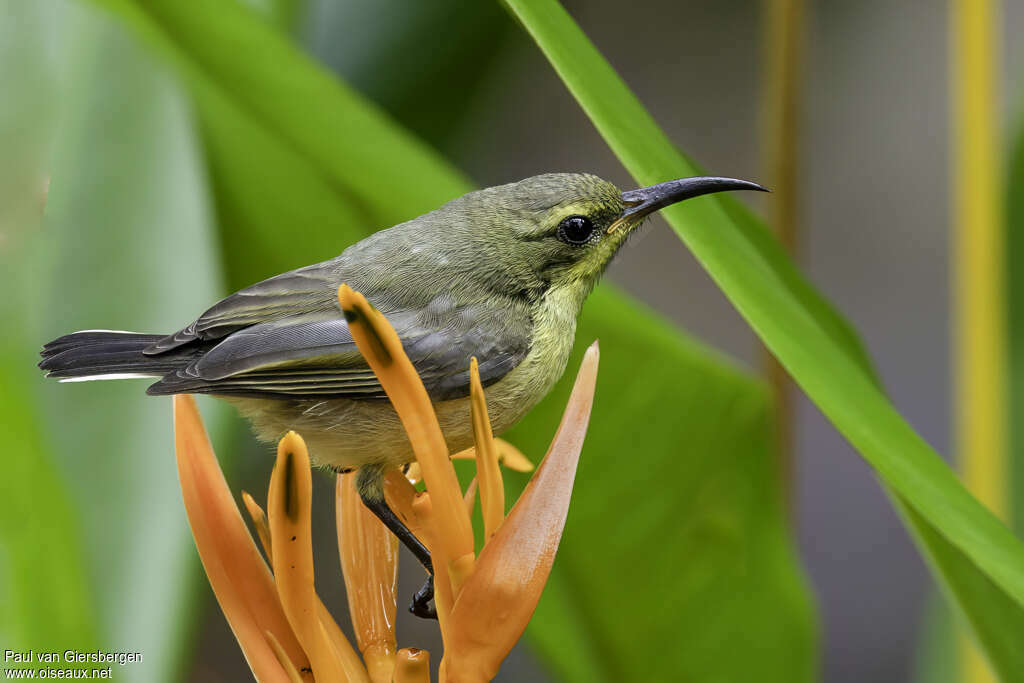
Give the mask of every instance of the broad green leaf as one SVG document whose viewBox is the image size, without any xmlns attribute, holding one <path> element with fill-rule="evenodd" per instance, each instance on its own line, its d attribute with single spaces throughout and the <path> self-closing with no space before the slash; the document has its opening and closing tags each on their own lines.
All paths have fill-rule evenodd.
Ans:
<svg viewBox="0 0 1024 683">
<path fill-rule="evenodd" d="M 436 209 L 438 198 L 463 194 L 468 182 L 420 141 L 392 123 L 380 110 L 299 53 L 286 37 L 254 17 L 252 12 L 239 3 L 224 0 L 208 3 L 203 12 L 194 12 L 171 0 L 141 0 L 135 4 L 123 0 L 96 0 L 138 20 L 149 18 L 151 37 L 166 41 L 162 49 L 171 50 L 174 57 L 209 78 L 232 102 L 295 153 L 306 157 L 311 165 L 350 200 L 367 208 L 374 219 L 390 225 L 409 215 Z"/>
<path fill-rule="evenodd" d="M 573 524 L 566 530 L 564 557 L 576 557 L 577 566 L 600 552 L 585 541 L 600 529 L 615 529 L 619 538 L 638 538 L 647 533 L 636 524 L 685 525 L 687 545 L 642 548 L 642 553 L 658 553 L 658 575 L 675 574 L 685 562 L 687 581 L 668 587 L 651 582 L 630 593 L 632 611 L 613 634 L 606 622 L 585 630 L 578 624 L 580 600 L 557 589 L 573 590 L 573 574 L 557 581 L 542 603 L 546 621 L 559 621 L 593 652 L 610 648 L 606 638 L 618 637 L 610 663 L 639 680 L 652 663 L 628 659 L 634 634 L 654 622 L 671 629 L 694 621 L 696 614 L 652 614 L 663 610 L 667 593 L 674 604 L 700 607 L 708 652 L 727 652 L 757 665 L 763 680 L 808 680 L 813 669 L 813 628 L 808 599 L 784 534 L 780 506 L 763 482 L 772 480 L 763 389 L 611 289 L 601 287 L 585 308 L 580 335 L 605 339 L 600 383 L 607 388 L 607 415 L 616 415 L 619 425 L 642 424 L 644 431 L 629 438 L 629 445 L 642 445 L 652 472 L 678 471 L 676 488 L 701 497 L 692 503 L 693 520 L 677 513 L 679 495 L 671 489 L 620 491 L 642 502 L 639 517 L 610 508 L 602 494 L 574 502 L 572 515 L 581 517 L 580 541 L 573 541 Z M 189 9 L 169 0 L 148 0 L 134 4 L 105 0 L 178 66 L 202 124 L 221 220 L 236 247 L 224 250 L 234 281 L 329 257 L 376 229 L 412 217 L 472 188 L 466 181 L 359 97 L 336 83 L 268 27 L 231 3 L 208 2 L 200 22 Z M 607 464 L 579 477 L 579 490 L 630 471 L 623 443 L 608 436 L 589 439 L 584 459 Z M 683 429 L 674 408 L 680 386 L 692 381 L 717 398 L 706 413 L 693 413 L 705 419 L 697 443 Z M 517 433 L 549 440 L 563 405 L 553 398 L 532 414 Z M 728 576 L 761 612 L 755 618 L 732 603 L 720 613 L 707 606 L 724 588 L 718 577 Z M 681 670 L 706 670 L 707 661 L 685 663 L 694 653 L 676 648 L 660 660 L 668 679 Z M 557 656 L 562 671 L 578 670 L 580 649 Z M 590 569 L 613 585 L 620 566 Z M 744 450 L 736 445 L 739 432 L 752 439 Z M 704 556 L 693 544 L 699 541 L 716 552 Z M 707 501 L 712 489 L 722 500 Z M 728 454 L 718 466 L 713 458 Z M 764 642 L 779 650 L 766 652 Z M 731 420 L 742 420 L 742 431 Z"/>
<path fill-rule="evenodd" d="M 123 16 L 179 67 L 193 97 L 202 128 L 215 195 L 230 285 L 238 288 L 281 271 L 329 258 L 357 239 L 373 231 L 424 213 L 472 188 L 466 180 L 413 137 L 394 125 L 381 111 L 300 54 L 288 40 L 240 4 L 221 0 L 193 13 L 177 3 L 162 0 L 134 3 L 124 0 L 96 0 Z M 282 236 L 301 229 L 302 239 L 288 239 L 288 249 L 281 249 Z"/>
<path fill-rule="evenodd" d="M 70 501 L 66 477 L 55 467 L 53 453 L 43 427 L 34 385 L 32 342 L 23 334 L 5 334 L 0 342 L 0 381 L 4 388 L 0 396 L 0 438 L 5 456 L 5 470 L 0 489 L 3 502 L 0 508 L 0 635 L 6 648 L 15 650 L 56 651 L 72 648 L 86 650 L 96 646 L 95 606 L 87 584 L 85 551 L 81 540 L 79 521 Z M 6 294 L 0 310 L 8 324 L 28 330 L 25 302 L 34 300 L 31 294 L 32 278 L 14 272 L 5 261 L 4 287 Z M 13 287 L 15 278 L 22 282 Z M 20 249 L 17 256 L 26 256 Z"/>
<path fill-rule="evenodd" d="M 813 681 L 817 672 L 815 639 L 808 631 L 815 617 L 803 584 L 794 569 L 776 477 L 768 389 L 740 372 L 610 288 L 595 293 L 578 333 L 579 347 L 569 366 L 577 368 L 586 342 L 599 337 L 602 351 L 596 398 L 564 536 L 550 587 L 527 631 L 545 659 L 565 681 Z M 536 412 L 510 433 L 510 439 L 536 459 L 545 451 L 571 387 L 571 378 L 565 378 Z"/>
<path fill-rule="evenodd" d="M 1024 548 L 1008 529 L 967 492 L 947 465 L 909 426 L 887 400 L 851 330 L 801 276 L 765 228 L 742 206 L 729 198 L 705 197 L 665 209 L 669 222 L 751 326 L 809 396 L 911 510 L 907 518 L 928 548 L 937 568 L 961 601 L 980 596 L 968 586 L 984 586 L 985 574 L 996 592 L 991 600 L 1002 603 L 999 609 L 971 606 L 967 611 L 983 640 L 1016 622 L 1016 612 L 1024 603 Z M 641 185 L 700 172 L 673 145 L 561 6 L 553 0 L 506 0 L 606 140 Z M 1002 652 L 996 643 L 986 642 L 993 657 Z M 955 562 L 955 553 L 961 553 L 963 561 Z"/>
<path fill-rule="evenodd" d="M 108 18 L 61 3 L 60 15 L 67 23 L 60 38 L 70 86 L 61 103 L 62 120 L 55 148 L 45 226 L 39 238 L 41 259 L 32 264 L 33 286 L 41 295 L 35 303 L 45 314 L 26 333 L 32 357 L 42 342 L 80 328 L 101 328 L 167 331 L 171 320 L 183 319 L 223 292 L 198 149 L 184 100 L 171 79 L 137 45 L 131 35 Z M 199 567 L 183 513 L 174 463 L 169 400 L 148 398 L 140 382 L 57 383 L 35 371 L 32 386 L 43 395 L 37 422 L 53 443 L 57 465 L 69 483 L 71 503 L 81 530 L 70 542 L 79 538 L 88 553 L 88 591 L 98 613 L 98 638 L 101 648 L 142 653 L 143 660 L 115 672 L 114 678 L 154 681 L 177 679 L 199 585 Z M 30 371 L 38 358 L 26 358 Z M 210 425 L 216 430 L 220 410 Z"/>
<path fill-rule="evenodd" d="M 267 20 L 285 32 L 292 32 L 299 28 L 303 22 L 307 9 L 305 0 L 238 0 L 246 3 L 265 16 Z"/>
<path fill-rule="evenodd" d="M 318 59 L 338 72 L 345 81 L 392 114 L 414 134 L 442 148 L 459 132 L 473 112 L 471 105 L 482 88 L 489 87 L 487 80 L 495 63 L 499 61 L 505 39 L 515 31 L 503 9 L 497 3 L 454 0 L 411 1 L 407 0 L 351 0 L 341 3 L 329 0 L 312 3 L 310 27 L 304 42 Z M 415 55 L 415 68 L 410 68 L 410 55 Z"/>
<path fill-rule="evenodd" d="M 0 91 L 13 95 L 0 110 L 0 145 L 5 151 L 0 163 L 0 315 L 5 324 L 0 340 L 0 443 L 4 465 L 0 483 L 0 641 L 7 650 L 61 651 L 68 648 L 88 649 L 96 646 L 95 602 L 88 591 L 85 545 L 81 540 L 79 520 L 70 499 L 68 477 L 56 468 L 53 447 L 45 428 L 45 414 L 41 409 L 36 364 L 38 343 L 32 331 L 41 314 L 39 310 L 37 259 L 46 183 L 45 160 L 53 128 L 57 75 L 47 47 L 48 22 L 53 17 L 42 4 L 3 0 L 0 10 L 8 29 L 0 45 Z M 15 668 L 9 661 L 2 668 Z"/>
</svg>

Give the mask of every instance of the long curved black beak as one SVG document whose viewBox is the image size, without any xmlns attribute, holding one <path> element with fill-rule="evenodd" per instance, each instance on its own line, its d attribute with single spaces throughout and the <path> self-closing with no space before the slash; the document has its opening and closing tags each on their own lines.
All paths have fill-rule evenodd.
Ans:
<svg viewBox="0 0 1024 683">
<path fill-rule="evenodd" d="M 681 201 L 712 193 L 736 190 L 746 190 L 768 192 L 766 188 L 753 182 L 725 177 L 690 177 L 665 182 L 643 188 L 622 192 L 622 200 L 627 206 L 621 218 L 635 221 L 657 210 Z"/>
</svg>

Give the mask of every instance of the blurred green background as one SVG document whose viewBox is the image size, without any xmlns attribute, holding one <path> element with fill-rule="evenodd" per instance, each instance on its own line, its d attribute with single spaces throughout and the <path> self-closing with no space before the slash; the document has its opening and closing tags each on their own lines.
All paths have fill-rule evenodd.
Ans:
<svg viewBox="0 0 1024 683">
<path fill-rule="evenodd" d="M 225 293 L 286 269 L 329 258 L 369 232 L 417 215 L 466 190 L 550 171 L 590 170 L 626 188 L 635 185 L 516 20 L 500 4 L 388 0 L 223 0 L 182 11 L 169 1 L 3 0 L 0 27 L 0 193 L 4 338 L 0 342 L 0 435 L 7 446 L 0 507 L 0 648 L 101 648 L 144 652 L 144 662 L 115 671 L 118 681 L 245 680 L 249 672 L 205 583 L 187 531 L 172 458 L 169 401 L 144 397 L 141 382 L 55 385 L 33 368 L 39 344 L 71 330 L 95 327 L 160 332 L 179 328 Z M 889 681 L 954 680 L 939 643 L 949 622 L 935 615 L 928 572 L 871 471 L 808 401 L 795 402 L 793 484 L 780 488 L 770 392 L 762 380 L 758 340 L 674 234 L 657 217 L 623 252 L 583 313 L 577 347 L 601 338 L 602 364 L 595 411 L 555 572 L 527 636 L 505 664 L 498 680 Z M 810 278 L 860 330 L 894 405 L 938 452 L 950 453 L 949 150 L 947 14 L 931 3 L 820 2 L 807 7 L 798 181 L 799 261 Z M 715 174 L 758 179 L 763 173 L 764 6 L 755 2 L 650 1 L 640 9 L 606 1 L 566 6 L 672 139 Z M 209 399 L 201 404 L 231 485 L 262 500 L 272 460 L 232 411 Z M 340 622 L 347 618 L 333 538 L 330 480 L 317 480 L 318 588 Z M 539 461 L 567 394 L 565 382 L 508 439 Z M 1024 6 L 1007 2 L 1003 16 L 1005 92 L 1019 95 Z M 442 652 L 435 625 L 401 615 L 398 644 Z M 422 577 L 407 556 L 399 588 L 403 601 Z M 1006 121 L 1020 123 L 1018 100 L 1007 97 Z"/>
</svg>

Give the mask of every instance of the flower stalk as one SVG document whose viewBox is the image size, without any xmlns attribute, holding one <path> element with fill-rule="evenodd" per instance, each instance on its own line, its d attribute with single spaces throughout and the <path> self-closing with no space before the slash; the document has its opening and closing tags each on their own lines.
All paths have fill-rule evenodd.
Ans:
<svg viewBox="0 0 1024 683">
<path fill-rule="evenodd" d="M 340 561 L 348 598 L 349 610 L 359 649 L 362 655 L 372 683 L 390 683 L 394 671 L 396 650 L 395 626 L 397 578 L 398 540 L 363 504 L 355 487 L 355 473 L 337 476 L 336 489 L 336 515 Z"/>
</svg>

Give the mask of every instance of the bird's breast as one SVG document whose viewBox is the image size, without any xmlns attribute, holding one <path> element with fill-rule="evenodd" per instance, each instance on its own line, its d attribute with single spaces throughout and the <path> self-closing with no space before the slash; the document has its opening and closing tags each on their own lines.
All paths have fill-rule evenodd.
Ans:
<svg viewBox="0 0 1024 683">
<path fill-rule="evenodd" d="M 547 292 L 534 314 L 530 348 L 525 358 L 512 370 L 485 390 L 493 429 L 497 435 L 511 427 L 529 412 L 550 390 L 564 372 L 574 341 L 578 308 L 572 293 L 553 288 Z"/>
</svg>

